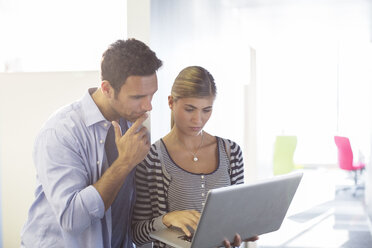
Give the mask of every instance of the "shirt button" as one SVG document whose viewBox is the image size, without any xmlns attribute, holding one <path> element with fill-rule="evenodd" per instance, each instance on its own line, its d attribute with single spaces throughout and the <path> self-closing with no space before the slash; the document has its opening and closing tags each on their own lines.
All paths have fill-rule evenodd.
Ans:
<svg viewBox="0 0 372 248">
<path fill-rule="evenodd" d="M 202 194 L 201 194 L 203 198 L 205 194 L 203 192 Z"/>
<path fill-rule="evenodd" d="M 107 127 L 109 125 L 106 123 L 104 123 L 104 127 Z"/>
<path fill-rule="evenodd" d="M 100 161 L 97 161 L 97 165 L 101 164 L 100 163 Z"/>
<path fill-rule="evenodd" d="M 203 176 L 202 174 L 201 179 L 204 179 L 204 175 Z"/>
<path fill-rule="evenodd" d="M 99 142 L 100 142 L 101 145 L 103 142 L 102 138 Z"/>
<path fill-rule="evenodd" d="M 204 184 L 201 184 L 201 187 L 204 188 Z"/>
<path fill-rule="evenodd" d="M 203 207 L 205 204 L 203 201 L 202 203 Z"/>
</svg>

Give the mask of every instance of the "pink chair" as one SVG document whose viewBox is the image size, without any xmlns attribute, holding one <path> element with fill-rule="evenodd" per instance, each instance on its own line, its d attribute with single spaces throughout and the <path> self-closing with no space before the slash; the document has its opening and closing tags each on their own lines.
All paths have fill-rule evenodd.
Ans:
<svg viewBox="0 0 372 248">
<path fill-rule="evenodd" d="M 360 176 L 362 172 L 365 167 L 365 164 L 360 162 L 356 163 L 353 162 L 353 154 L 350 143 L 349 139 L 347 137 L 335 136 L 334 138 L 336 145 L 338 149 L 338 159 L 339 167 L 343 170 L 349 171 L 349 172 L 353 173 L 354 185 L 353 195 L 355 196 L 356 194 L 357 189 L 361 189 L 364 187 L 359 185 L 358 184 L 359 176 Z M 340 190 L 345 190 L 351 188 L 349 187 L 345 188 L 344 188 Z"/>
</svg>

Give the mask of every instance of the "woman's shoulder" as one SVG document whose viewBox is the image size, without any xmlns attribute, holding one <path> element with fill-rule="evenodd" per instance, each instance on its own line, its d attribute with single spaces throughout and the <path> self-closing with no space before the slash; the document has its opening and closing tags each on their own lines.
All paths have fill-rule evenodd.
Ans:
<svg viewBox="0 0 372 248">
<path fill-rule="evenodd" d="M 161 153 L 163 149 L 162 150 L 162 146 L 166 146 L 165 145 L 163 138 L 161 138 L 159 139 L 152 144 L 150 148 L 149 155 L 151 152 L 152 156 L 160 156 Z"/>
<path fill-rule="evenodd" d="M 157 142 L 161 141 L 159 140 L 158 140 L 151 145 L 148 153 L 145 158 L 141 163 L 142 168 L 143 167 L 147 167 L 148 169 L 152 169 L 160 165 L 160 158 L 161 152 L 160 154 L 160 149 Z"/>
<path fill-rule="evenodd" d="M 239 148 L 240 150 L 240 147 L 238 143 L 228 138 L 225 138 L 217 136 L 215 137 L 219 140 L 223 140 L 221 141 L 227 144 L 225 145 L 228 145 L 233 149 Z"/>
<path fill-rule="evenodd" d="M 150 150 L 152 150 L 157 151 L 158 149 L 158 144 L 160 144 L 161 140 L 162 139 L 159 139 L 153 143 L 152 144 L 150 148 Z"/>
</svg>

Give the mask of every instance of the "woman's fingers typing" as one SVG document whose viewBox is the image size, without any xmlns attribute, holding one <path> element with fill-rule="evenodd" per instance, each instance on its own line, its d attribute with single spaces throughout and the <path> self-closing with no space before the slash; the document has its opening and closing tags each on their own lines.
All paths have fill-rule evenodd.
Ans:
<svg viewBox="0 0 372 248">
<path fill-rule="evenodd" d="M 189 228 L 195 230 L 199 221 L 200 217 L 200 213 L 198 211 L 194 210 L 184 210 L 180 211 L 176 211 L 170 212 L 163 216 L 163 222 L 167 227 L 171 227 L 172 226 L 180 228 L 187 236 L 191 236 L 191 232 L 190 232 Z"/>
</svg>

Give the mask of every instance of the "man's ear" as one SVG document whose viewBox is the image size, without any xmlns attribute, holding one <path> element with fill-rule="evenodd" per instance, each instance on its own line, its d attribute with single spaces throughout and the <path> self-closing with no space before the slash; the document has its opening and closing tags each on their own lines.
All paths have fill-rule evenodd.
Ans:
<svg viewBox="0 0 372 248">
<path fill-rule="evenodd" d="M 114 90 L 109 82 L 110 81 L 105 80 L 101 82 L 101 90 L 104 95 L 109 98 L 115 97 L 114 96 Z"/>
</svg>

